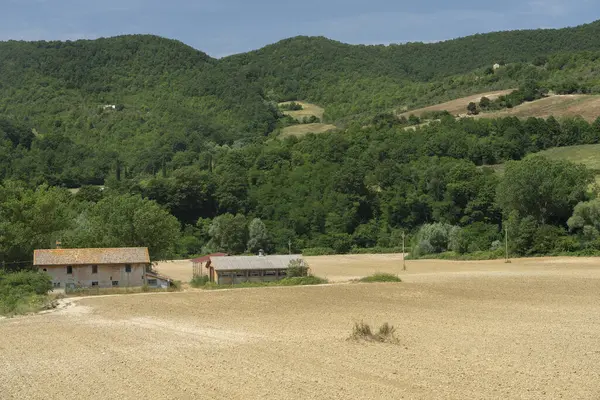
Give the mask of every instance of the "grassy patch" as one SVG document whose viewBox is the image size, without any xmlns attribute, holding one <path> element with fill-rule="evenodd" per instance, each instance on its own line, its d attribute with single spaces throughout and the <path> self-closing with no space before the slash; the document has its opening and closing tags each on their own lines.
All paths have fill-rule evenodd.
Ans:
<svg viewBox="0 0 600 400">
<path fill-rule="evenodd" d="M 282 137 L 294 136 L 301 137 L 307 134 L 312 133 L 318 134 L 327 132 L 332 131 L 337 129 L 336 125 L 317 123 L 310 124 L 303 124 L 290 126 L 283 129 L 280 136 Z"/>
<path fill-rule="evenodd" d="M 403 282 L 400 278 L 395 275 L 386 273 L 377 273 L 370 276 L 364 277 L 358 280 L 360 282 L 368 283 L 383 282 Z"/>
<path fill-rule="evenodd" d="M 284 107 L 289 104 L 294 103 L 298 104 L 303 108 L 299 110 L 284 110 L 283 113 L 292 117 L 299 121 L 306 117 L 314 116 L 322 120 L 324 113 L 324 109 L 314 104 L 309 103 L 300 101 L 294 102 L 284 102 L 279 104 L 280 107 Z"/>
<path fill-rule="evenodd" d="M 211 290 L 239 288 L 273 287 L 276 286 L 292 286 L 315 285 L 325 284 L 329 282 L 322 278 L 314 276 L 305 276 L 301 277 L 297 277 L 285 278 L 277 281 L 265 282 L 247 282 L 230 285 L 223 284 L 221 285 L 209 282 L 199 287 L 204 289 Z"/>
<path fill-rule="evenodd" d="M 205 275 L 201 276 L 196 276 L 190 281 L 190 285 L 194 288 L 199 288 L 204 286 L 209 283 L 209 276 Z"/>
<path fill-rule="evenodd" d="M 14 315 L 31 313 L 46 309 L 56 307 L 55 302 L 46 295 L 52 288 L 51 280 L 49 275 L 35 271 L 23 271 L 11 273 L 0 270 L 0 315 L 6 315 L 10 316 Z"/>
<path fill-rule="evenodd" d="M 374 332 L 369 325 L 363 322 L 358 322 L 354 324 L 352 332 L 349 338 L 350 340 L 386 343 L 398 343 L 399 341 L 395 336 L 396 328 L 388 323 L 387 322 L 380 326 L 378 331 Z"/>
<path fill-rule="evenodd" d="M 180 283 L 178 285 L 174 285 L 166 289 L 160 288 L 153 288 L 146 285 L 141 287 L 125 287 L 103 288 L 80 288 L 69 290 L 66 294 L 67 297 L 77 297 L 88 296 L 105 295 L 126 294 L 130 294 L 152 292 L 170 292 L 179 291 L 181 288 Z"/>
</svg>

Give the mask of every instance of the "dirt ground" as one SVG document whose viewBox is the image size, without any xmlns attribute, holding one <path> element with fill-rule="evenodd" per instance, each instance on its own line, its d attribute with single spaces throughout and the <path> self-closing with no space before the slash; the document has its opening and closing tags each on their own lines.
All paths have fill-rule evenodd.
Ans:
<svg viewBox="0 0 600 400">
<path fill-rule="evenodd" d="M 480 113 L 476 118 L 495 118 L 511 116 L 516 116 L 522 118 L 531 117 L 546 118 L 553 115 L 555 118 L 581 116 L 589 122 L 593 122 L 600 114 L 600 96 L 594 95 L 555 95 L 534 101 L 525 103 L 511 109 L 506 109 L 489 113 Z"/>
<path fill-rule="evenodd" d="M 0 399 L 17 399 L 361 399 L 600 399 L 600 258 L 541 258 L 516 260 L 511 265 L 496 261 L 486 262 L 408 261 L 408 272 L 400 272 L 403 284 L 365 284 L 345 283 L 313 287 L 262 288 L 112 296 L 76 300 L 66 308 L 47 314 L 0 320 Z M 341 256 L 309 258 L 316 273 L 340 281 L 377 271 L 395 272 L 402 256 Z M 355 321 L 363 321 L 377 326 L 387 321 L 396 326 L 399 344 L 359 343 L 347 340 Z"/>
<path fill-rule="evenodd" d="M 398 116 L 404 116 L 407 118 L 412 114 L 419 116 L 426 112 L 437 111 L 447 111 L 452 115 L 466 114 L 466 108 L 470 102 L 474 102 L 478 103 L 482 97 L 486 97 L 493 101 L 502 95 L 506 95 L 514 91 L 516 89 L 509 89 L 507 90 L 501 90 L 490 92 L 482 93 L 461 98 L 431 106 L 399 113 Z"/>
</svg>

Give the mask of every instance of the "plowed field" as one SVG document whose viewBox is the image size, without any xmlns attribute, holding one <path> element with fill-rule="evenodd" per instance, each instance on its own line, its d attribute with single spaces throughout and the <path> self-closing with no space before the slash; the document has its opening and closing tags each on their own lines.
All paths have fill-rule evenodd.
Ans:
<svg viewBox="0 0 600 400">
<path fill-rule="evenodd" d="M 600 399 L 600 263 L 597 259 L 547 258 L 514 261 L 511 265 L 496 261 L 465 263 L 438 261 L 410 261 L 401 284 L 364 284 L 344 283 L 314 287 L 263 288 L 113 296 L 79 299 L 63 309 L 51 313 L 0 320 L 0 398 L 5 399 L 466 399 Z M 346 256 L 360 258 L 320 257 L 310 259 L 316 273 L 341 281 L 375 270 L 395 271 L 402 257 L 366 256 Z M 359 343 L 347 339 L 356 320 L 377 326 L 385 322 L 396 326 L 399 344 Z"/>
</svg>

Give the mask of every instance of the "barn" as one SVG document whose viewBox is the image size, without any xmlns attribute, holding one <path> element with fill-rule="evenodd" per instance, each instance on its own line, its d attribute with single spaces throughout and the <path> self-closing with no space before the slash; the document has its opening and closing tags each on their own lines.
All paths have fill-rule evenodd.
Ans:
<svg viewBox="0 0 600 400">
<path fill-rule="evenodd" d="M 193 277 L 201 276 L 205 275 L 204 269 L 207 264 L 211 259 L 211 257 L 223 257 L 228 255 L 225 253 L 213 253 L 208 255 L 196 258 L 189 260 L 192 262 L 193 272 Z"/>
<path fill-rule="evenodd" d="M 34 266 L 50 275 L 54 288 L 65 289 L 71 289 L 89 287 L 124 287 L 143 286 L 146 282 L 146 274 L 151 263 L 147 247 L 139 248 L 92 248 L 70 249 L 40 249 L 34 251 Z"/>
<path fill-rule="evenodd" d="M 241 256 L 211 257 L 206 266 L 209 270 L 208 274 L 211 282 L 219 284 L 226 285 L 248 282 L 266 282 L 279 280 L 285 278 L 291 262 L 298 260 L 301 266 L 306 265 L 302 255 L 260 255 L 256 256 Z"/>
</svg>

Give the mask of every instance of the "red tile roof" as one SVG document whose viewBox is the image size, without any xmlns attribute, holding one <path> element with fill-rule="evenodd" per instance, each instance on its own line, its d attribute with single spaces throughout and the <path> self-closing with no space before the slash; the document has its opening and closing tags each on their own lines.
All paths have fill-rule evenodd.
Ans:
<svg viewBox="0 0 600 400">
<path fill-rule="evenodd" d="M 55 266 L 78 265 L 117 264 L 151 264 L 147 247 L 141 247 L 139 248 L 92 248 L 70 249 L 46 249 L 34 251 L 34 266 Z"/>
</svg>

